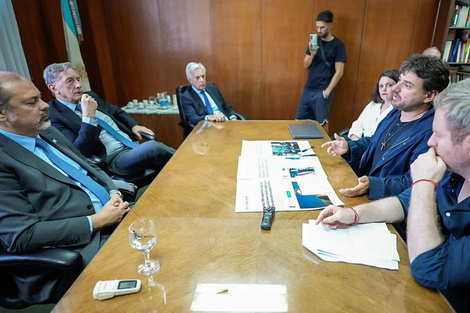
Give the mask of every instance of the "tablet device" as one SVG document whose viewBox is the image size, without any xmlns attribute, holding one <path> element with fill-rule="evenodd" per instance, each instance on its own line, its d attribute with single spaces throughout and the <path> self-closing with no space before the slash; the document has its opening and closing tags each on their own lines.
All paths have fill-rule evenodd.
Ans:
<svg viewBox="0 0 470 313">
<path fill-rule="evenodd" d="M 322 133 L 315 124 L 288 124 L 288 127 L 290 132 L 293 139 L 309 139 L 324 138 L 324 137 Z"/>
</svg>

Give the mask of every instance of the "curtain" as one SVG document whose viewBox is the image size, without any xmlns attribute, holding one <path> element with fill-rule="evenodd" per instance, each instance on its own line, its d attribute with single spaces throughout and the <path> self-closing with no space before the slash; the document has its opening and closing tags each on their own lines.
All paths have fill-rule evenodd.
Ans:
<svg viewBox="0 0 470 313">
<path fill-rule="evenodd" d="M 30 75 L 27 64 L 21 41 L 18 27 L 11 0 L 0 0 L 0 70 L 4 70 L 13 71 L 21 74 L 30 79 Z"/>
</svg>

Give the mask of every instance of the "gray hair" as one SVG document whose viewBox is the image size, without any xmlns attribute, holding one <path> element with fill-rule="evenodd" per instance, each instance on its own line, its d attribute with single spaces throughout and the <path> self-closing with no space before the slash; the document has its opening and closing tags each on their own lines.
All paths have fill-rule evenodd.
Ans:
<svg viewBox="0 0 470 313">
<path fill-rule="evenodd" d="M 462 142 L 466 137 L 470 135 L 470 79 L 466 79 L 464 80 L 452 85 L 436 97 L 435 101 L 435 107 L 441 109 L 445 112 L 446 122 L 447 126 L 451 133 L 453 142 L 458 144 Z"/>
<path fill-rule="evenodd" d="M 12 113 L 14 113 L 9 105 L 9 101 L 12 96 L 12 95 L 5 90 L 4 85 L 6 83 L 18 80 L 25 79 L 27 79 L 26 78 L 19 74 L 14 72 L 4 71 L 0 71 L 0 111 L 8 110 Z"/>
<path fill-rule="evenodd" d="M 195 70 L 200 68 L 201 69 L 206 73 L 206 69 L 204 65 L 201 63 L 200 63 L 191 62 L 187 64 L 186 69 L 186 73 L 188 80 L 191 80 L 192 78 L 192 74 Z"/>
<path fill-rule="evenodd" d="M 63 62 L 65 63 L 55 63 L 51 64 L 45 68 L 43 75 L 46 85 L 53 84 L 57 82 L 58 81 L 58 77 L 60 73 L 65 71 L 68 69 L 72 69 L 78 72 L 78 70 L 72 63 L 68 62 Z"/>
</svg>

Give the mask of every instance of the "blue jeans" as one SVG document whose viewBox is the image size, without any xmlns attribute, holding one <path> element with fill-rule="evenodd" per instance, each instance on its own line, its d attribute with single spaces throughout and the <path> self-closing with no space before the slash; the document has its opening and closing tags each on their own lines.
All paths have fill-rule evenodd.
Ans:
<svg viewBox="0 0 470 313">
<path fill-rule="evenodd" d="M 301 97 L 299 103 L 296 118 L 296 120 L 315 120 L 322 125 L 328 123 L 334 92 L 333 90 L 327 100 L 323 96 L 322 90 L 314 90 L 304 89 Z"/>
<path fill-rule="evenodd" d="M 132 175 L 142 173 L 148 168 L 154 169 L 160 171 L 168 161 L 172 157 L 176 150 L 158 141 L 149 140 L 132 149 L 124 149 L 114 157 L 109 166 L 112 171 L 118 174 L 125 175 Z"/>
</svg>

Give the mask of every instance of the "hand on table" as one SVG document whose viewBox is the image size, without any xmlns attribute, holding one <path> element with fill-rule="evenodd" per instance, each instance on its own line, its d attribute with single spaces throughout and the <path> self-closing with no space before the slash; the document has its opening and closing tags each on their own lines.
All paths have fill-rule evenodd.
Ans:
<svg viewBox="0 0 470 313">
<path fill-rule="evenodd" d="M 355 221 L 355 215 L 354 211 L 349 208 L 343 208 L 331 205 L 321 211 L 315 223 L 317 226 L 320 222 L 325 226 L 335 229 L 339 226 L 344 225 L 352 225 Z"/>
</svg>

